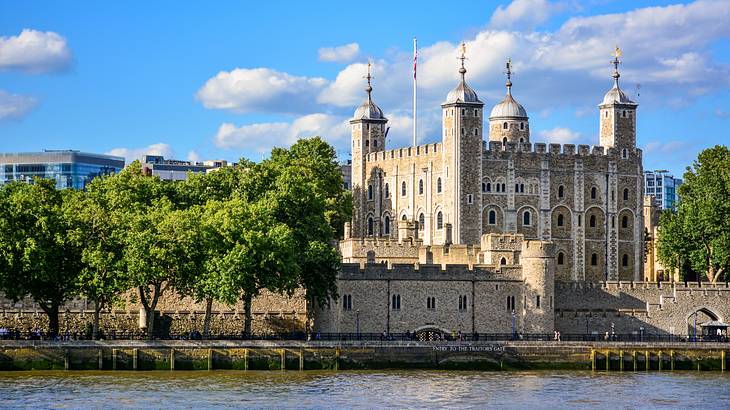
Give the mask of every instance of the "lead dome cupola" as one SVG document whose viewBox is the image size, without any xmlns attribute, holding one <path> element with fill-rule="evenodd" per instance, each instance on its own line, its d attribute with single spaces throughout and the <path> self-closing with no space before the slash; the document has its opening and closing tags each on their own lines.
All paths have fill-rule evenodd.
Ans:
<svg viewBox="0 0 730 410">
<path fill-rule="evenodd" d="M 356 110 L 354 114 L 354 119 L 379 120 L 385 120 L 382 109 L 373 102 L 372 97 L 372 90 L 371 81 L 372 77 L 370 73 L 371 67 L 371 63 L 368 63 L 368 73 L 366 77 L 368 84 L 366 88 L 367 98 Z"/>
<path fill-rule="evenodd" d="M 511 93 L 512 82 L 511 81 L 511 60 L 507 62 L 506 68 L 507 80 L 506 85 L 507 91 L 503 100 L 492 108 L 490 119 L 495 118 L 510 118 L 527 119 L 528 117 L 525 108 L 515 100 Z"/>
<path fill-rule="evenodd" d="M 455 88 L 448 93 L 446 100 L 443 104 L 465 103 L 478 104 L 483 104 L 479 99 L 476 92 L 465 83 L 465 75 L 466 71 L 464 64 L 466 49 L 465 43 L 462 42 L 461 47 L 461 57 L 458 58 L 461 60 L 461 65 L 459 72 L 461 76 L 461 80 Z"/>
</svg>

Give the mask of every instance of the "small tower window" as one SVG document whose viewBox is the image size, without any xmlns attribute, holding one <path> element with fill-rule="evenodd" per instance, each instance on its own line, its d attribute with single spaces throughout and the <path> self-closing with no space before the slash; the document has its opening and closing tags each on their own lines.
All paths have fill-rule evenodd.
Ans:
<svg viewBox="0 0 730 410">
<path fill-rule="evenodd" d="M 560 265 L 564 265 L 564 253 L 559 251 L 557 259 L 557 264 Z"/>
<path fill-rule="evenodd" d="M 420 180 L 419 181 L 419 187 L 418 189 L 419 195 L 423 195 L 424 191 L 424 184 L 422 179 Z"/>
<path fill-rule="evenodd" d="M 482 192 L 486 192 L 486 183 L 484 182 L 482 182 Z"/>
<path fill-rule="evenodd" d="M 401 194 L 402 196 L 406 196 L 406 183 L 407 182 L 403 181 L 401 187 Z"/>
<path fill-rule="evenodd" d="M 496 192 L 500 192 L 500 184 L 495 184 L 496 190 Z"/>
<path fill-rule="evenodd" d="M 564 198 L 564 186 L 560 185 L 558 188 L 558 198 Z"/>
<path fill-rule="evenodd" d="M 597 191 L 596 187 L 592 187 L 591 190 L 591 195 L 590 193 L 591 199 L 596 199 L 597 195 Z"/>
<path fill-rule="evenodd" d="M 524 122 L 521 122 L 520 125 L 520 129 L 523 130 L 524 130 Z"/>
<path fill-rule="evenodd" d="M 464 116 L 466 115 L 465 110 L 466 109 L 462 109 L 461 111 L 461 115 Z"/>
<path fill-rule="evenodd" d="M 622 266 L 624 267 L 628 267 L 629 263 L 629 258 L 628 254 L 623 254 L 622 259 Z"/>
<path fill-rule="evenodd" d="M 523 217 L 523 225 L 526 226 L 530 226 L 531 224 L 531 214 L 529 210 L 528 210 L 524 212 Z"/>
<path fill-rule="evenodd" d="M 491 183 L 487 182 L 486 187 L 486 192 L 491 192 Z"/>
<path fill-rule="evenodd" d="M 473 196 L 472 194 L 468 194 L 467 197 L 467 203 L 469 204 L 473 204 Z"/>
<path fill-rule="evenodd" d="M 502 182 L 501 187 L 502 192 L 506 192 L 506 185 L 503 183 Z"/>
<path fill-rule="evenodd" d="M 558 214 L 557 219 L 557 226 L 561 227 L 564 226 L 564 216 L 562 214 Z"/>
<path fill-rule="evenodd" d="M 525 185 L 521 183 L 520 186 L 520 193 L 524 193 L 525 191 Z"/>
<path fill-rule="evenodd" d="M 503 129 L 506 130 L 508 129 L 508 124 L 509 123 L 505 122 L 503 124 Z M 506 142 L 506 139 L 505 140 Z"/>
<path fill-rule="evenodd" d="M 443 216 L 441 211 L 440 210 L 437 214 L 437 229 L 443 229 Z"/>
<path fill-rule="evenodd" d="M 520 143 L 524 143 L 524 138 L 521 137 L 520 139 Z"/>
<path fill-rule="evenodd" d="M 622 228 L 627 229 L 629 224 L 628 216 L 624 215 L 622 218 Z"/>
<path fill-rule="evenodd" d="M 441 193 L 442 191 L 442 181 L 440 177 L 437 180 L 437 193 Z"/>
<path fill-rule="evenodd" d="M 474 136 L 478 136 L 478 129 L 476 128 L 474 128 L 473 132 Z"/>
<path fill-rule="evenodd" d="M 625 147 L 623 150 L 622 148 L 622 159 L 628 159 L 628 151 Z"/>
<path fill-rule="evenodd" d="M 624 201 L 628 201 L 629 199 L 629 191 L 626 187 L 623 191 L 623 199 Z"/>
<path fill-rule="evenodd" d="M 396 294 L 392 295 L 392 309 L 395 310 L 400 310 L 401 303 L 401 298 L 399 294 Z"/>
<path fill-rule="evenodd" d="M 591 215 L 589 221 L 589 227 L 594 228 L 596 227 L 596 219 L 595 215 Z"/>
<path fill-rule="evenodd" d="M 368 236 L 372 236 L 374 233 L 374 221 L 372 217 L 368 217 L 367 222 L 367 232 Z"/>
<path fill-rule="evenodd" d="M 425 216 L 422 212 L 419 216 L 419 228 L 421 229 L 425 229 Z"/>
<path fill-rule="evenodd" d="M 536 307 L 540 309 L 541 301 L 540 295 L 537 295 L 536 298 Z"/>
<path fill-rule="evenodd" d="M 390 235 L 390 218 L 389 216 L 385 216 L 384 221 L 384 234 L 386 235 Z"/>
<path fill-rule="evenodd" d="M 598 263 L 597 254 L 593 253 L 591 256 L 591 266 L 597 266 Z"/>
<path fill-rule="evenodd" d="M 492 210 L 490 210 L 488 214 L 488 224 L 491 225 L 496 225 L 496 211 Z"/>
<path fill-rule="evenodd" d="M 502 257 L 500 261 L 500 265 L 504 265 L 503 266 L 507 264 L 507 262 L 506 258 Z"/>
<path fill-rule="evenodd" d="M 390 197 L 389 190 L 389 185 L 387 182 L 384 187 L 384 196 L 385 198 L 389 198 Z"/>
<path fill-rule="evenodd" d="M 373 146 L 376 147 L 378 146 L 378 142 L 377 140 L 373 140 Z"/>
<path fill-rule="evenodd" d="M 366 147 L 369 147 L 369 140 L 366 139 L 365 144 Z"/>
<path fill-rule="evenodd" d="M 478 109 L 474 109 L 474 116 L 477 117 L 478 117 L 479 113 L 478 115 Z"/>
<path fill-rule="evenodd" d="M 626 118 L 627 114 L 626 110 L 623 110 L 622 113 L 622 118 Z"/>
<path fill-rule="evenodd" d="M 373 200 L 373 187 L 372 185 L 368 185 L 368 200 Z"/>
<path fill-rule="evenodd" d="M 604 110 L 605 116 L 605 118 L 608 118 L 609 114 L 610 113 L 606 110 L 605 112 Z"/>
</svg>

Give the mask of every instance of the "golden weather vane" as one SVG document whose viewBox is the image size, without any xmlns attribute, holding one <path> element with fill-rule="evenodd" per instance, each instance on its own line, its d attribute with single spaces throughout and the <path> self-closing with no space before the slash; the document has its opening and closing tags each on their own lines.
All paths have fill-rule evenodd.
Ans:
<svg viewBox="0 0 730 410">
<path fill-rule="evenodd" d="M 622 56 L 622 52 L 618 46 L 616 46 L 614 52 L 615 59 L 616 58 L 618 58 Z"/>
</svg>

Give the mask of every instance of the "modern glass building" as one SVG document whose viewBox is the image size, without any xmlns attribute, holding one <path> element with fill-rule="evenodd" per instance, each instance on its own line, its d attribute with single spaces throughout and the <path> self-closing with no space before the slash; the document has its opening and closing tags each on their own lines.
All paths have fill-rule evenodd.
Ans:
<svg viewBox="0 0 730 410">
<path fill-rule="evenodd" d="M 224 160 L 215 160 L 199 162 L 193 161 L 186 161 L 170 159 L 166 159 L 162 156 L 158 155 L 144 155 L 142 159 L 142 166 L 147 175 L 151 175 L 158 176 L 161 180 L 174 181 L 186 180 L 189 173 L 206 173 L 216 169 L 228 166 L 228 162 Z"/>
<path fill-rule="evenodd" d="M 682 180 L 675 178 L 665 170 L 657 170 L 653 171 L 645 171 L 645 195 L 652 196 L 654 197 L 662 210 L 672 209 L 678 199 L 677 191 L 678 187 L 682 184 Z"/>
<path fill-rule="evenodd" d="M 85 189 L 86 185 L 96 176 L 120 172 L 124 167 L 124 158 L 120 157 L 100 154 L 86 153 L 73 150 L 46 150 L 42 152 L 14 153 L 0 153 L 0 186 L 12 181 L 29 181 L 34 177 L 46 178 L 55 180 L 57 189 L 71 188 Z"/>
</svg>

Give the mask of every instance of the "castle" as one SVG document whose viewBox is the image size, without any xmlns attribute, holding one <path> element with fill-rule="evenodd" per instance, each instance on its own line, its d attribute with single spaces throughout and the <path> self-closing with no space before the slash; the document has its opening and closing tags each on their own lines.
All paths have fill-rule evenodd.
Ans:
<svg viewBox="0 0 730 410">
<path fill-rule="evenodd" d="M 635 289 L 635 282 L 644 281 L 643 190 L 642 151 L 636 147 L 636 105 L 619 86 L 618 53 L 614 61 L 613 84 L 598 106 L 600 139 L 598 146 L 531 143 L 529 116 L 512 94 L 511 63 L 507 63 L 506 96 L 487 113 L 476 92 L 467 83 L 462 50 L 459 82 L 442 103 L 442 142 L 387 150 L 385 136 L 388 120 L 373 99 L 370 73 L 367 77 L 367 98 L 351 118 L 352 148 L 351 179 L 354 207 L 352 222 L 345 225 L 345 237 L 339 244 L 344 264 L 338 279 L 339 301 L 316 312 L 315 327 L 322 332 L 356 332 L 456 331 L 486 333 L 552 333 L 554 329 L 583 332 L 583 319 L 575 312 L 592 312 L 590 299 L 576 311 L 572 293 L 583 303 L 592 290 L 616 283 L 619 289 Z M 603 312 L 629 310 L 640 317 L 650 311 L 650 301 L 625 304 L 626 300 L 602 305 Z M 638 332 L 645 327 L 613 318 L 623 332 Z M 660 332 L 677 332 L 678 325 L 645 325 Z M 663 298 L 655 283 L 656 296 L 643 294 L 638 300 Z M 604 328 L 592 329 L 585 319 L 585 330 L 603 334 Z M 721 316 L 714 312 L 707 317 L 717 320 Z M 567 319 L 562 312 L 574 312 Z"/>
</svg>

